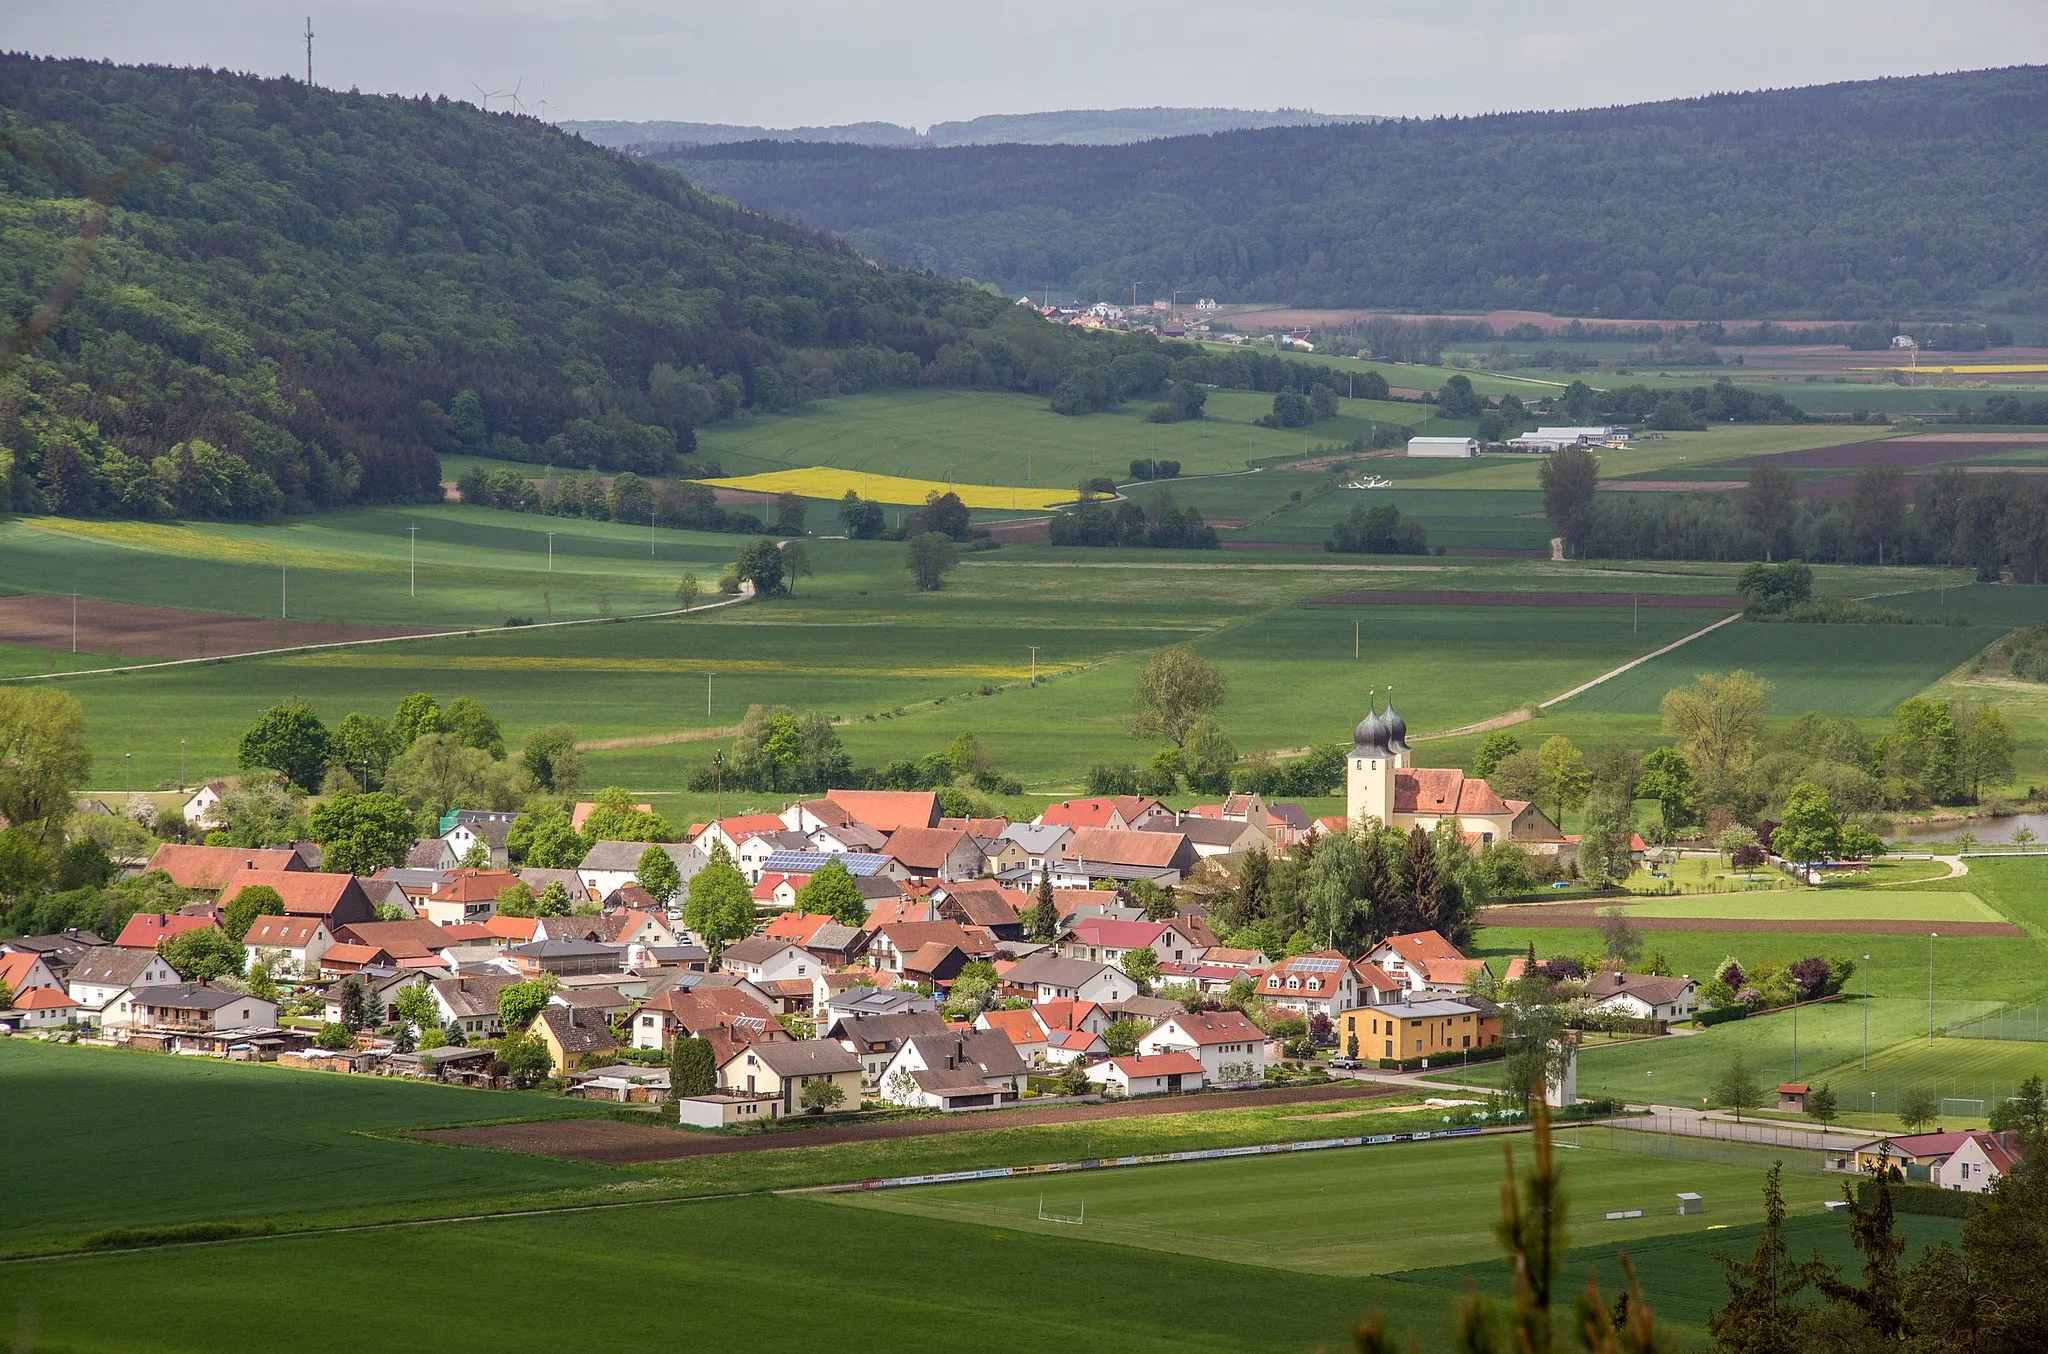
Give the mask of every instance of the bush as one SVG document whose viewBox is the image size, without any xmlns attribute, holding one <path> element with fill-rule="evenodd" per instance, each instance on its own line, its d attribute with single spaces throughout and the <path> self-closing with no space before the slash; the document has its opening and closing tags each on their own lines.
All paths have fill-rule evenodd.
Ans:
<svg viewBox="0 0 2048 1354">
<path fill-rule="evenodd" d="M 1974 1215 L 1985 1196 L 1962 1191 L 1943 1190 L 1937 1187 L 1893 1183 L 1890 1190 L 1892 1205 L 1896 1212 L 1930 1216 L 1966 1219 Z M 1858 1181 L 1859 1200 L 1865 1208 L 1874 1207 L 1876 1200 L 1877 1182 L 1867 1178 Z"/>
</svg>

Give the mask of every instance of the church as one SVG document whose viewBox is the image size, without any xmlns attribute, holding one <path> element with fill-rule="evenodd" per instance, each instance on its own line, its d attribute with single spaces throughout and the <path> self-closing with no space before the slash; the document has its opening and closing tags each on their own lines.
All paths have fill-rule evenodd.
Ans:
<svg viewBox="0 0 2048 1354">
<path fill-rule="evenodd" d="M 1503 840 L 1555 841 L 1560 834 L 1546 816 L 1524 801 L 1503 800 L 1484 779 L 1466 776 L 1459 768 L 1414 768 L 1404 720 L 1394 709 L 1390 692 L 1387 709 L 1378 713 L 1376 695 L 1369 697 L 1368 715 L 1354 727 L 1354 743 L 1347 762 L 1347 821 L 1354 823 L 1367 816 L 1404 832 L 1418 826 L 1428 833 L 1444 820 L 1451 820 L 1475 847 Z"/>
</svg>

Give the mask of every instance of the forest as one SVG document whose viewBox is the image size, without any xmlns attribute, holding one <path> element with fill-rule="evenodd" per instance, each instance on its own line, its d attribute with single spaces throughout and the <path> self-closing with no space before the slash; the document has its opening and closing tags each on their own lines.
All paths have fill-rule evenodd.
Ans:
<svg viewBox="0 0 2048 1354">
<path fill-rule="evenodd" d="M 2048 275 L 2031 226 L 2048 180 L 2048 68 L 2018 68 L 1735 94 L 1613 108 L 1237 131 L 1112 146 L 977 146 L 915 149 L 774 142 L 676 148 L 657 157 L 711 191 L 845 235 L 871 255 L 1034 294 L 1051 285 L 1086 300 L 1128 297 L 1133 279 L 1151 296 L 1179 292 L 1308 306 L 1542 310 L 1593 317 L 1660 319 L 1882 319 L 1983 307 L 2048 310 Z"/>
</svg>

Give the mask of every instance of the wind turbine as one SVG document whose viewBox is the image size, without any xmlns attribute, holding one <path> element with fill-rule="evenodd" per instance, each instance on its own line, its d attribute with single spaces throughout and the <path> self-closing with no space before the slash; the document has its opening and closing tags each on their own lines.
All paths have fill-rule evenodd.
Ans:
<svg viewBox="0 0 2048 1354">
<path fill-rule="evenodd" d="M 509 93 L 508 91 L 486 91 L 478 84 L 471 82 L 473 87 L 479 94 L 483 111 L 489 112 L 489 99 L 493 97 L 502 97 Z"/>
</svg>

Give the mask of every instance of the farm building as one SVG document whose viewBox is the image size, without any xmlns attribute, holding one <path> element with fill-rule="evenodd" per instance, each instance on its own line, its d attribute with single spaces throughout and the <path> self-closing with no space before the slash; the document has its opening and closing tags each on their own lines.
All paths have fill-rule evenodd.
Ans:
<svg viewBox="0 0 2048 1354">
<path fill-rule="evenodd" d="M 1413 458 L 1459 458 L 1478 457 L 1480 453 L 1480 442 L 1475 438 L 1435 437 L 1418 436 L 1410 439 L 1407 445 L 1406 456 Z"/>
</svg>

